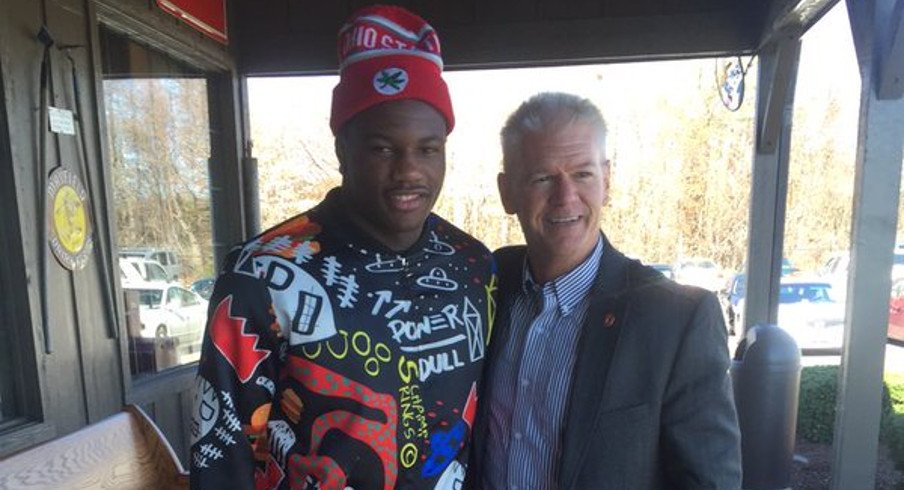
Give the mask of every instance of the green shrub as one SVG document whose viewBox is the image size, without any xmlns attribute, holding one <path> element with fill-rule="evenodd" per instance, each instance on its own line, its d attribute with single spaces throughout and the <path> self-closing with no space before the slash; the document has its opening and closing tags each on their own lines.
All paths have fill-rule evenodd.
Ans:
<svg viewBox="0 0 904 490">
<path fill-rule="evenodd" d="M 884 379 L 890 405 L 890 409 L 897 413 L 904 413 L 904 374 L 896 373 L 892 374 L 887 374 Z"/>
<path fill-rule="evenodd" d="M 896 468 L 900 470 L 904 470 L 904 414 L 896 413 L 892 412 L 883 418 L 880 438 L 888 449 L 890 457 L 894 463 Z"/>
<path fill-rule="evenodd" d="M 888 394 L 888 409 L 883 411 L 882 425 L 880 431 L 880 438 L 888 449 L 890 457 L 894 462 L 897 469 L 904 470 L 904 375 L 900 374 L 885 375 L 885 387 Z"/>
<path fill-rule="evenodd" d="M 831 443 L 833 436 L 838 373 L 838 366 L 815 366 L 802 368 L 801 376 L 797 424 L 797 435 L 811 442 L 820 443 Z"/>
<path fill-rule="evenodd" d="M 837 390 L 838 366 L 815 366 L 803 368 L 801 374 L 800 392 L 797 425 L 797 435 L 802 438 L 811 442 L 828 444 L 832 442 L 835 419 L 835 407 Z M 882 414 L 880 430 L 880 438 L 886 446 L 895 465 L 900 470 L 904 470 L 904 374 L 890 374 L 885 376 L 883 387 Z"/>
</svg>

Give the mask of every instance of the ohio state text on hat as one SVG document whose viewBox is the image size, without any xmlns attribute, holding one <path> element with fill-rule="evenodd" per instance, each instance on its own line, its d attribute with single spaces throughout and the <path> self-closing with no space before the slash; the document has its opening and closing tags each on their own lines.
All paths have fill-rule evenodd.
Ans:
<svg viewBox="0 0 904 490">
<path fill-rule="evenodd" d="M 392 100 L 413 99 L 422 101 L 434 107 L 446 120 L 448 132 L 454 127 L 454 116 L 447 86 L 441 76 L 443 66 L 439 39 L 433 28 L 420 17 L 400 7 L 376 5 L 357 10 L 339 31 L 338 50 L 340 69 L 340 81 L 333 92 L 330 126 L 334 134 L 349 120 L 360 112 L 380 103 Z"/>
</svg>

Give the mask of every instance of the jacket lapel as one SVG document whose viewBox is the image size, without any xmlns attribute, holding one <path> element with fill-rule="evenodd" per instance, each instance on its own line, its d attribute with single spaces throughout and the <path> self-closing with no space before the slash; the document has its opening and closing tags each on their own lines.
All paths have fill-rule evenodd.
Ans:
<svg viewBox="0 0 904 490">
<path fill-rule="evenodd" d="M 604 236 L 604 249 L 597 277 L 591 291 L 591 301 L 577 348 L 575 364 L 567 409 L 562 445 L 559 480 L 563 488 L 571 488 L 583 459 L 586 446 L 589 441 L 591 427 L 600 408 L 610 366 L 620 330 L 625 307 L 623 291 L 627 288 L 628 259 L 612 247 Z"/>
</svg>

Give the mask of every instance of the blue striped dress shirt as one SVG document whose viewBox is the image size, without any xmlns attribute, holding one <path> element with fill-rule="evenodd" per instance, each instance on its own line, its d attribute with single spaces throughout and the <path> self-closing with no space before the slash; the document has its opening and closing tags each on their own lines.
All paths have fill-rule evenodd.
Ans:
<svg viewBox="0 0 904 490">
<path fill-rule="evenodd" d="M 488 397 L 490 402 L 485 469 L 482 483 L 486 489 L 555 489 L 561 448 L 561 434 L 580 332 L 589 306 L 589 292 L 595 279 L 603 251 L 603 243 L 601 237 L 591 254 L 575 269 L 543 285 L 534 283 L 526 262 L 523 268 L 524 286 L 513 301 L 508 338 L 498 357 L 493 360 Z"/>
</svg>

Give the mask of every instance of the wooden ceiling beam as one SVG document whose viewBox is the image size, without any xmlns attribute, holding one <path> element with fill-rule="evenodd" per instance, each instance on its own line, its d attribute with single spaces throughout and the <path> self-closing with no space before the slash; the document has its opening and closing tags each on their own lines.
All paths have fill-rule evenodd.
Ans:
<svg viewBox="0 0 904 490">
<path fill-rule="evenodd" d="M 443 45 L 444 60 L 448 68 L 488 68 L 670 59 L 754 53 L 759 41 L 758 26 L 752 24 L 746 12 L 725 10 L 698 13 L 636 17 L 569 19 L 504 23 L 490 22 L 437 26 Z M 239 26 L 241 42 L 237 48 L 239 71 L 246 75 L 320 74 L 336 72 L 335 32 L 324 27 L 299 29 L 280 28 L 280 22 L 271 23 L 263 16 Z M 239 16 L 244 19 L 252 18 L 249 14 Z"/>
</svg>

